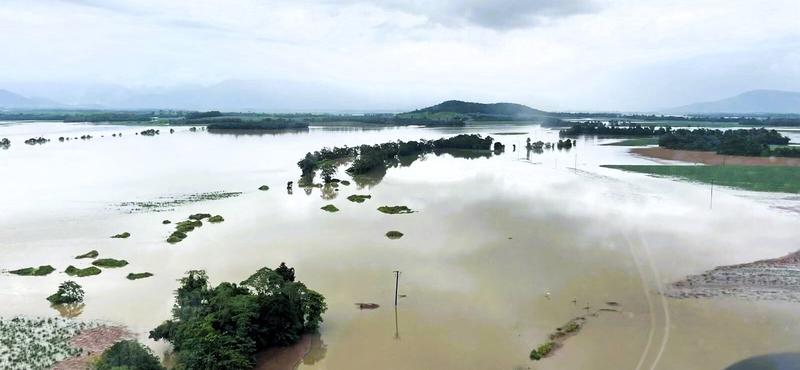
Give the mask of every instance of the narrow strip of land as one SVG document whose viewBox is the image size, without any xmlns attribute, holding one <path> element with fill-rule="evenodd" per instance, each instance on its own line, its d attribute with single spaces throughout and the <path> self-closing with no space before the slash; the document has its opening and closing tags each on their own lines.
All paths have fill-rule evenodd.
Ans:
<svg viewBox="0 0 800 370">
<path fill-rule="evenodd" d="M 710 165 L 736 165 L 759 166 L 783 166 L 800 167 L 800 158 L 780 157 L 734 156 L 736 155 L 723 155 L 708 151 L 675 150 L 658 147 L 650 147 L 648 148 L 635 148 L 630 150 L 631 153 L 650 158 L 680 161 L 694 163 L 700 163 Z"/>
</svg>

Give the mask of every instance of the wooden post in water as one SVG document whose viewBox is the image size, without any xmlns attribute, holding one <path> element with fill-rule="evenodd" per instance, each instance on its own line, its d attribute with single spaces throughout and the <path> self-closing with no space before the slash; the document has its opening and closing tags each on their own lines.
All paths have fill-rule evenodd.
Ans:
<svg viewBox="0 0 800 370">
<path fill-rule="evenodd" d="M 395 293 L 394 304 L 395 308 L 398 304 L 398 296 L 399 278 L 400 271 L 396 270 L 394 271 L 393 271 L 396 277 Z"/>
</svg>

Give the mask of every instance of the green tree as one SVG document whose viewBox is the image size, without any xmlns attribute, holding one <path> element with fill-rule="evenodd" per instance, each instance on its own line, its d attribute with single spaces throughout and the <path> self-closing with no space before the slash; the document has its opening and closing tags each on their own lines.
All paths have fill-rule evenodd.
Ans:
<svg viewBox="0 0 800 370">
<path fill-rule="evenodd" d="M 138 342 L 130 340 L 126 340 L 115 343 L 103 353 L 93 368 L 97 370 L 164 370 L 165 368 L 160 363 L 157 357 L 147 348 Z"/>
</svg>

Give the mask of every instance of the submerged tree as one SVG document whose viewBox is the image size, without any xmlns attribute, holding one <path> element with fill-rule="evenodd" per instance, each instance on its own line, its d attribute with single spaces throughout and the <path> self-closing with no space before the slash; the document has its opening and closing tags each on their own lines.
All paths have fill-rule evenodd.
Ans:
<svg viewBox="0 0 800 370">
<path fill-rule="evenodd" d="M 294 270 L 282 263 L 277 269 L 262 268 L 239 284 L 224 282 L 215 287 L 209 286 L 206 272 L 199 270 L 190 271 L 180 281 L 173 310 L 173 317 L 150 332 L 150 337 L 156 340 L 164 339 L 172 343 L 177 354 L 178 367 L 190 369 L 245 369 L 255 367 L 255 353 L 269 347 L 290 345 L 297 342 L 302 334 L 317 330 L 327 307 L 322 295 L 295 281 Z"/>
<path fill-rule="evenodd" d="M 84 297 L 84 291 L 80 285 L 73 281 L 65 281 L 59 285 L 57 292 L 46 299 L 53 304 L 69 304 L 82 302 Z"/>
</svg>

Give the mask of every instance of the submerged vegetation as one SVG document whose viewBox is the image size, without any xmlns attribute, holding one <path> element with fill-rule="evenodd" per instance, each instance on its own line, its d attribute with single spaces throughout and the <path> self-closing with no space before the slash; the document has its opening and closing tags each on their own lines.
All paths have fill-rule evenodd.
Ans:
<svg viewBox="0 0 800 370">
<path fill-rule="evenodd" d="M 153 274 L 149 272 L 144 272 L 142 273 L 130 273 L 125 277 L 129 280 L 136 280 L 151 277 L 153 276 Z"/>
<path fill-rule="evenodd" d="M 389 231 L 385 234 L 387 238 L 391 239 L 393 240 L 402 238 L 404 234 L 401 232 L 394 230 L 390 231 Z"/>
<path fill-rule="evenodd" d="M 84 298 L 84 291 L 80 285 L 72 281 L 66 281 L 59 285 L 57 292 L 52 295 L 47 297 L 48 301 L 55 305 L 62 304 L 69 304 L 82 302 Z"/>
<path fill-rule="evenodd" d="M 75 259 L 96 258 L 99 254 L 100 253 L 96 250 L 92 250 L 88 252 L 77 256 L 76 255 Z"/>
<path fill-rule="evenodd" d="M 125 260 L 119 260 L 111 258 L 104 258 L 98 259 L 91 263 L 95 266 L 106 268 L 117 268 L 126 266 L 129 263 Z"/>
<path fill-rule="evenodd" d="M 6 138 L 2 138 L 1 140 L 0 138 L 0 148 L 4 149 L 8 149 L 9 148 L 11 144 L 10 140 Z"/>
<path fill-rule="evenodd" d="M 364 200 L 371 199 L 371 195 L 358 195 L 354 194 L 349 196 L 348 195 L 347 199 L 352 202 L 358 203 L 362 203 L 366 201 Z"/>
<path fill-rule="evenodd" d="M 800 167 L 778 166 L 751 166 L 729 165 L 724 166 L 712 165 L 697 166 L 683 165 L 604 165 L 604 167 L 661 176 L 674 177 L 691 181 L 732 187 L 746 190 L 768 192 L 800 193 Z"/>
<path fill-rule="evenodd" d="M 71 265 L 70 264 L 64 272 L 70 276 L 83 277 L 97 275 L 101 273 L 101 271 L 97 266 L 92 266 L 85 268 L 81 269 Z"/>
<path fill-rule="evenodd" d="M 345 171 L 351 175 L 361 175 L 376 171 L 385 170 L 389 167 L 409 157 L 417 157 L 436 150 L 449 149 L 490 150 L 494 139 L 489 136 L 484 138 L 477 134 L 461 134 L 452 137 L 433 140 L 410 141 L 406 142 L 401 141 L 355 147 L 335 147 L 331 149 L 327 148 L 307 154 L 298 164 L 301 170 L 302 184 L 308 185 L 313 184 L 313 180 L 318 170 L 325 181 L 330 182 L 338 166 L 349 162 L 353 162 Z"/>
<path fill-rule="evenodd" d="M 265 191 L 269 190 L 269 186 L 265 185 L 263 185 L 259 187 L 258 190 Z"/>
<path fill-rule="evenodd" d="M 378 211 L 388 214 L 408 214 L 413 213 L 415 212 L 406 206 L 382 206 L 378 208 Z"/>
<path fill-rule="evenodd" d="M 333 213 L 334 212 L 338 212 L 339 210 L 336 206 L 332 204 L 329 204 L 322 207 L 321 208 L 322 210 Z"/>
<path fill-rule="evenodd" d="M 282 264 L 276 269 L 262 268 L 239 284 L 224 282 L 212 288 L 205 272 L 201 270 L 190 271 L 181 280 L 175 295 L 175 302 L 172 312 L 172 318 L 150 331 L 150 339 L 170 341 L 175 351 L 176 369 L 249 369 L 255 367 L 255 354 L 271 347 L 288 346 L 298 342 L 302 334 L 316 331 L 322 321 L 322 315 L 327 309 L 324 297 L 295 279 L 294 270 Z"/>
<path fill-rule="evenodd" d="M 81 350 L 70 345 L 69 341 L 83 330 L 94 327 L 94 324 L 59 318 L 34 318 L 17 317 L 9 319 L 0 318 L 0 369 L 49 369 L 58 361 L 70 356 L 78 355 Z"/>
<path fill-rule="evenodd" d="M 137 201 L 120 203 L 116 205 L 118 209 L 131 213 L 156 212 L 174 211 L 176 207 L 191 203 L 213 200 L 225 199 L 240 196 L 242 192 L 236 192 L 217 191 L 213 192 L 209 192 L 188 194 L 169 197 L 163 197 L 153 201 Z"/>
<path fill-rule="evenodd" d="M 216 215 L 208 218 L 208 222 L 213 223 L 219 223 L 224 221 L 224 218 L 220 215 Z"/>
<path fill-rule="evenodd" d="M 113 236 L 110 237 L 112 238 L 127 238 L 131 236 L 132 235 L 128 232 L 122 232 L 124 233 L 117 234 Z"/>
<path fill-rule="evenodd" d="M 50 274 L 56 269 L 49 265 L 42 265 L 37 268 L 31 267 L 24 268 L 16 270 L 9 271 L 9 273 L 22 276 L 44 276 Z"/>
</svg>

